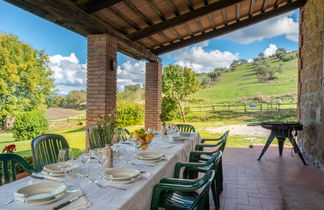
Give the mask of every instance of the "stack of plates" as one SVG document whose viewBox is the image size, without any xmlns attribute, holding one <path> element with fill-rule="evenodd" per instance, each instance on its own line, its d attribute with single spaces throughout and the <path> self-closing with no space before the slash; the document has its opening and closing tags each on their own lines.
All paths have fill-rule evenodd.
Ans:
<svg viewBox="0 0 324 210">
<path fill-rule="evenodd" d="M 183 136 L 178 136 L 180 135 L 176 136 L 173 136 L 172 139 L 176 141 L 182 141 L 187 140 L 187 138 Z"/>
<path fill-rule="evenodd" d="M 130 168 L 118 168 L 114 169 L 107 171 L 103 174 L 103 178 L 108 181 L 119 183 L 130 183 L 136 181 L 141 178 L 139 170 Z"/>
<path fill-rule="evenodd" d="M 138 159 L 149 162 L 157 162 L 165 158 L 165 155 L 160 153 L 154 152 L 142 152 L 144 153 L 140 153 L 136 155 L 137 159 Z"/>
<path fill-rule="evenodd" d="M 64 162 L 60 163 L 56 163 L 50 164 L 44 166 L 43 169 L 42 173 L 48 175 L 55 177 L 64 176 L 65 170 L 71 170 L 75 169 L 79 167 L 78 165 L 74 165 L 71 163 Z"/>
<path fill-rule="evenodd" d="M 180 135 L 183 136 L 189 137 L 190 136 L 194 133 L 192 132 L 180 132 Z"/>
<path fill-rule="evenodd" d="M 44 182 L 40 183 L 37 183 L 26 186 L 18 190 L 14 193 L 15 197 L 16 200 L 25 202 L 26 203 L 33 205 L 39 205 L 49 203 L 54 201 L 58 199 L 63 196 L 66 192 L 67 189 L 65 185 L 61 183 L 51 182 Z"/>
</svg>

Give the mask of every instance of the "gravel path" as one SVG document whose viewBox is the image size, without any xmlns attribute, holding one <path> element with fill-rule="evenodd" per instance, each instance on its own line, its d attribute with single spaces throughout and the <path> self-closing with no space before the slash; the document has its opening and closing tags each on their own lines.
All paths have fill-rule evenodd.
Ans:
<svg viewBox="0 0 324 210">
<path fill-rule="evenodd" d="M 216 127 L 218 128 L 210 127 L 206 128 L 206 132 L 207 131 L 211 133 L 223 133 L 228 130 L 230 130 L 230 134 L 233 135 L 241 135 L 256 136 L 260 136 L 265 137 L 269 136 L 271 131 L 263 128 L 260 126 L 256 126 L 238 125 L 227 125 L 229 126 Z"/>
</svg>

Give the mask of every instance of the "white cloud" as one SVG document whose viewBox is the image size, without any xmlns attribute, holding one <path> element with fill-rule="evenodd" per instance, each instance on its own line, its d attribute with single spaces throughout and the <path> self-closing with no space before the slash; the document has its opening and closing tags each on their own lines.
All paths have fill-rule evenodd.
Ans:
<svg viewBox="0 0 324 210">
<path fill-rule="evenodd" d="M 125 85 L 138 84 L 144 84 L 145 80 L 145 62 L 140 61 L 136 62 L 131 62 L 133 61 L 128 60 L 120 66 L 118 66 L 117 71 L 117 80 L 118 90 L 122 91 L 123 90 Z"/>
<path fill-rule="evenodd" d="M 185 48 L 172 53 L 172 59 L 176 62 L 174 63 L 181 66 L 185 66 L 193 69 L 193 71 L 200 73 L 213 71 L 217 67 L 229 67 L 233 60 L 239 59 L 238 53 L 233 54 L 233 53 L 226 51 L 223 52 L 219 50 L 213 50 L 207 51 L 203 48 L 209 44 L 203 43 L 203 45 L 196 45 L 192 47 Z"/>
<path fill-rule="evenodd" d="M 299 26 L 298 21 L 294 21 L 292 18 L 288 16 L 292 13 L 288 13 L 266 21 L 254 25 L 231 33 L 223 36 L 223 38 L 237 42 L 243 44 L 248 44 L 258 40 L 262 40 L 266 38 L 269 38 L 281 35 L 285 35 L 287 39 L 298 42 L 298 30 Z"/>
<path fill-rule="evenodd" d="M 53 77 L 55 80 L 55 84 L 60 91 L 60 92 L 65 94 L 74 89 L 85 89 L 86 85 L 86 71 L 87 67 L 86 64 L 81 64 L 73 52 L 69 56 L 65 56 L 59 55 L 49 56 L 50 61 L 49 66 L 52 69 L 53 73 Z"/>
<path fill-rule="evenodd" d="M 269 47 L 264 50 L 264 52 L 263 52 L 265 57 L 268 57 L 274 55 L 277 49 L 278 49 L 276 45 L 274 44 L 270 44 Z"/>
</svg>

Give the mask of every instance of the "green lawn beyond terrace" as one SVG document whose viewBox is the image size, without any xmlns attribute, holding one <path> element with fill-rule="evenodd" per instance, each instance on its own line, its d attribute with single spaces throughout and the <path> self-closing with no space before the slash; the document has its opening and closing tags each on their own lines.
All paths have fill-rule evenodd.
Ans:
<svg viewBox="0 0 324 210">
<path fill-rule="evenodd" d="M 65 129 L 56 130 L 52 130 L 48 133 L 54 133 L 62 135 L 66 138 L 71 148 L 85 148 L 85 130 L 84 126 L 78 125 L 73 125 L 67 124 Z M 15 144 L 17 149 L 16 153 L 17 153 L 23 156 L 31 156 L 31 148 L 30 146 L 31 140 L 23 141 L 15 141 L 11 133 L 0 133 L 0 146 L 1 150 L 7 145 L 11 144 Z M 239 147 L 248 148 L 252 144 L 264 144 L 266 139 L 265 137 L 259 137 L 236 135 L 230 135 L 227 145 L 229 147 Z M 229 120 L 228 122 L 203 122 L 189 123 L 195 126 L 197 130 L 200 134 L 202 138 L 215 138 L 219 137 L 222 133 L 211 133 L 206 129 L 209 127 L 217 127 L 232 124 Z M 140 128 L 144 126 L 132 126 L 127 128 L 131 131 Z"/>
<path fill-rule="evenodd" d="M 243 65 L 238 67 L 236 71 L 223 74 L 217 84 L 209 88 L 203 89 L 192 95 L 196 98 L 203 99 L 202 104 L 232 103 L 238 103 L 245 99 L 249 97 L 258 96 L 273 96 L 296 95 L 297 89 L 297 61 L 296 59 L 286 62 L 282 62 L 277 59 L 273 58 L 268 58 L 273 65 L 277 65 L 282 64 L 282 72 L 275 75 L 279 78 L 278 79 L 266 82 L 260 82 L 258 79 L 256 74 L 252 68 L 252 64 Z"/>
</svg>

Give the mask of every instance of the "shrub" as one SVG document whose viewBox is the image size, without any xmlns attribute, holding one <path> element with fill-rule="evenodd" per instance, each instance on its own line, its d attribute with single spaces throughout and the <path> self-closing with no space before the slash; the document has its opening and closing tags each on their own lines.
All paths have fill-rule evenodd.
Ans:
<svg viewBox="0 0 324 210">
<path fill-rule="evenodd" d="M 14 138 L 17 140 L 30 140 L 40 135 L 45 134 L 48 130 L 48 122 L 46 117 L 45 116 L 44 112 L 35 110 L 33 111 L 25 112 L 18 115 L 15 119 L 13 130 Z"/>
<path fill-rule="evenodd" d="M 138 125 L 143 124 L 144 116 L 144 109 L 143 105 L 137 103 L 133 103 L 129 101 L 118 101 L 117 106 L 117 112 L 116 123 L 117 127 L 122 127 L 134 125 Z"/>
<path fill-rule="evenodd" d="M 165 121 L 170 121 L 175 119 L 179 119 L 181 115 L 179 111 L 178 105 L 176 101 L 171 98 L 167 97 L 163 97 L 162 102 L 162 121 L 167 122 Z"/>
</svg>

